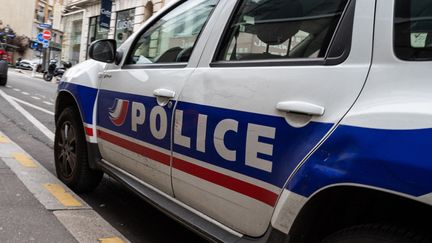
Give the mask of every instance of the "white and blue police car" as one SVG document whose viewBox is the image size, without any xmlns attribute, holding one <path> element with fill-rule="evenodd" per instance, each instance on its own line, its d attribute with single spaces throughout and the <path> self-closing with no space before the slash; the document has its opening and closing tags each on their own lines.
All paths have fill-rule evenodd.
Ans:
<svg viewBox="0 0 432 243">
<path fill-rule="evenodd" d="M 86 61 L 69 70 L 59 84 L 56 111 L 55 161 L 58 177 L 78 193 L 96 188 L 104 172 L 116 178 L 162 210 L 213 241 L 236 242 L 363 242 L 431 242 L 432 194 L 432 88 L 432 0 L 188 0 L 172 2 L 150 19 L 117 49 L 116 40 L 100 40 L 93 43 L 88 51 L 92 60 Z"/>
</svg>

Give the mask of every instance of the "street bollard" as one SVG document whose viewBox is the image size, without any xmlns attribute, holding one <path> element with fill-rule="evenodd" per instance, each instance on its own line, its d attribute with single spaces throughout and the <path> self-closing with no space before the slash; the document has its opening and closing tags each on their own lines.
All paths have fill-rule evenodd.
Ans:
<svg viewBox="0 0 432 243">
<path fill-rule="evenodd" d="M 32 72 L 31 77 L 35 78 L 34 77 L 36 76 L 36 72 L 37 66 L 38 65 L 34 64 L 32 66 Z"/>
</svg>

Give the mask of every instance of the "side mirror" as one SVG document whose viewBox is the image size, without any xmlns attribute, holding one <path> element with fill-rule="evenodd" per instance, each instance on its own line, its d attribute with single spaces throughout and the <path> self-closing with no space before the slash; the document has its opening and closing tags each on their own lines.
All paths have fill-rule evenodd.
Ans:
<svg viewBox="0 0 432 243">
<path fill-rule="evenodd" d="M 99 61 L 107 63 L 114 63 L 116 60 L 116 41 L 112 39 L 105 39 L 103 40 L 99 40 L 95 41 L 90 45 L 89 52 L 89 57 L 97 61 Z"/>
</svg>

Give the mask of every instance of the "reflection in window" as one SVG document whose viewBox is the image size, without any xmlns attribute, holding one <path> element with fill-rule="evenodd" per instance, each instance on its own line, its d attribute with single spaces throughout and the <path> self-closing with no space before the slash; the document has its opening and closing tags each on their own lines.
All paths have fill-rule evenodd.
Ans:
<svg viewBox="0 0 432 243">
<path fill-rule="evenodd" d="M 230 27 L 228 34 L 225 38 L 223 44 L 218 60 L 230 61 L 243 60 L 277 59 L 284 58 L 311 58 L 324 57 L 330 44 L 338 23 L 347 4 L 348 0 L 321 0 L 311 1 L 289 0 L 246 0 L 241 5 Z"/>
<path fill-rule="evenodd" d="M 158 21 L 140 37 L 133 50 L 132 55 L 128 60 L 129 65 L 130 64 L 172 63 L 179 62 L 187 62 L 191 54 L 196 41 L 200 33 L 216 4 L 218 0 L 192 0 L 184 3 L 163 17 Z"/>
<path fill-rule="evenodd" d="M 429 0 L 417 0 L 413 1 L 401 0 L 397 0 L 395 7 L 395 17 L 394 21 L 395 27 L 395 35 L 394 40 L 395 52 L 398 57 L 404 60 L 418 61 L 425 60 L 432 60 L 432 2 Z"/>
</svg>

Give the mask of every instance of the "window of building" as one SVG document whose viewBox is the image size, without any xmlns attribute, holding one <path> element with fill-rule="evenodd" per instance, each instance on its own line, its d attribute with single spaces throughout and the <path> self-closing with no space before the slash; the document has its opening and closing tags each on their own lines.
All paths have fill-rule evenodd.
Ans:
<svg viewBox="0 0 432 243">
<path fill-rule="evenodd" d="M 36 8 L 36 12 L 35 17 L 38 22 L 44 23 L 45 21 L 45 5 L 41 4 L 39 4 L 37 10 Z"/>
<path fill-rule="evenodd" d="M 54 10 L 50 9 L 48 11 L 48 18 L 47 23 L 51 24 L 52 26 L 53 22 L 53 18 L 54 19 L 53 15 L 53 11 Z"/>
<path fill-rule="evenodd" d="M 69 53 L 70 58 L 69 60 L 74 64 L 79 62 L 80 53 L 81 45 L 81 41 L 82 23 L 82 19 L 80 19 L 72 22 L 71 39 L 70 45 L 71 43 L 70 55 Z"/>
<path fill-rule="evenodd" d="M 108 37 L 108 29 L 102 28 L 100 28 L 99 24 L 100 16 L 94 16 L 96 17 L 91 17 L 89 23 L 89 27 L 88 44 L 90 45 L 93 41 L 103 39 L 107 39 Z"/>
<path fill-rule="evenodd" d="M 239 7 L 235 16 L 224 39 L 217 59 L 223 61 L 233 61 L 294 58 L 323 58 L 326 54 L 335 31 L 347 4 L 348 0 L 321 0 L 311 1 L 289 0 L 245 0 Z"/>
<path fill-rule="evenodd" d="M 121 45 L 128 37 L 132 35 L 134 27 L 134 25 L 135 9 L 128 9 L 130 10 L 126 10 L 117 12 L 116 28 L 115 35 L 115 41 L 116 39 L 118 45 Z"/>
<path fill-rule="evenodd" d="M 401 59 L 412 61 L 432 60 L 432 2 L 429 0 L 417 0 L 413 1 L 401 0 L 396 0 L 394 24 L 394 48 L 396 56 Z"/>
<path fill-rule="evenodd" d="M 216 0 L 192 0 L 184 3 L 173 10 L 164 16 L 139 37 L 138 41 L 133 48 L 132 54 L 127 61 L 128 64 L 142 64 L 165 63 L 188 62 L 194 46 L 198 37 L 201 32 L 211 13 L 218 1 Z"/>
</svg>

